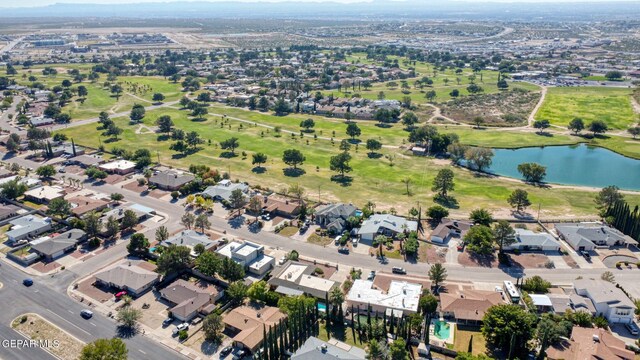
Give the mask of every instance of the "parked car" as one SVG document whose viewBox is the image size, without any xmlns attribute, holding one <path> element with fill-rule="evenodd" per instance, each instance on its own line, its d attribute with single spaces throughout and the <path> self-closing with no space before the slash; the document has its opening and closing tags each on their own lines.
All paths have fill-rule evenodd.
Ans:
<svg viewBox="0 0 640 360">
<path fill-rule="evenodd" d="M 581 255 L 588 261 L 591 261 L 591 257 L 589 253 L 586 251 L 581 251 Z"/>
<path fill-rule="evenodd" d="M 34 282 L 33 283 L 33 279 L 29 278 L 27 278 L 23 280 L 23 285 L 28 286 L 26 287 L 32 286 Z"/>
<path fill-rule="evenodd" d="M 173 322 L 173 318 L 169 317 L 167 318 L 162 322 L 162 326 L 165 327 L 166 327 L 172 324 Z"/>
<path fill-rule="evenodd" d="M 221 359 L 223 357 L 225 357 L 231 353 L 232 349 L 232 347 L 231 346 L 227 346 L 221 350 L 220 355 Z"/>
<path fill-rule="evenodd" d="M 398 267 L 393 267 L 392 270 L 393 273 L 398 274 L 406 274 L 406 270 L 404 268 Z"/>
<path fill-rule="evenodd" d="M 349 248 L 347 247 L 340 247 L 338 250 L 339 253 L 345 254 L 349 254 Z"/>
<path fill-rule="evenodd" d="M 359 241 L 358 238 L 353 238 L 352 241 L 353 246 L 357 246 Z"/>
<path fill-rule="evenodd" d="M 267 221 L 271 220 L 270 216 L 269 214 L 265 214 L 261 216 L 262 220 Z"/>
<path fill-rule="evenodd" d="M 65 167 L 63 166 L 59 168 L 58 171 L 60 173 L 65 173 L 66 171 Z"/>
<path fill-rule="evenodd" d="M 336 246 L 340 244 L 340 241 L 342 237 L 342 235 L 339 235 L 335 237 L 335 244 Z"/>
<path fill-rule="evenodd" d="M 178 325 L 177 324 L 176 328 L 178 331 L 187 330 L 188 330 L 189 326 L 189 324 L 187 323 L 182 323 Z"/>
<path fill-rule="evenodd" d="M 127 292 L 125 291 L 121 291 L 115 294 L 115 298 L 118 300 L 122 298 L 122 296 L 127 295 Z"/>
<path fill-rule="evenodd" d="M 458 243 L 457 247 L 457 251 L 461 252 L 464 251 L 465 243 L 463 242 L 459 242 L 461 243 Z"/>
<path fill-rule="evenodd" d="M 374 279 L 376 274 L 376 272 L 374 271 L 370 271 L 369 276 L 368 274 L 367 280 L 371 280 L 370 281 Z"/>
<path fill-rule="evenodd" d="M 85 309 L 81 311 L 80 314 L 84 319 L 89 319 L 93 316 L 93 312 L 89 310 Z"/>
<path fill-rule="evenodd" d="M 629 332 L 633 335 L 637 335 L 640 333 L 640 329 L 636 323 L 632 321 L 632 322 L 625 324 L 625 325 Z"/>
</svg>

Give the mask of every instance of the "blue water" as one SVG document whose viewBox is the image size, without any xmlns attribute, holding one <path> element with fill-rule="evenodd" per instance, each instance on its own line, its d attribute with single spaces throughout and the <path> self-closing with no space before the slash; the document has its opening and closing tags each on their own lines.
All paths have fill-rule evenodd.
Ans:
<svg viewBox="0 0 640 360">
<path fill-rule="evenodd" d="M 640 190 L 640 160 L 628 158 L 606 149 L 582 144 L 569 146 L 552 146 L 515 149 L 494 149 L 495 156 L 489 171 L 496 174 L 521 179 L 521 174 L 516 170 L 519 164 L 527 162 L 534 162 L 547 167 L 545 181 L 549 183 L 595 187 L 605 187 L 611 185 L 615 185 L 622 189 L 635 190 Z"/>
<path fill-rule="evenodd" d="M 152 253 L 155 252 L 156 248 L 157 247 L 152 247 L 148 250 Z"/>
<path fill-rule="evenodd" d="M 317 303 L 317 307 L 319 311 L 326 312 L 326 304 L 319 302 Z"/>
<path fill-rule="evenodd" d="M 356 210 L 355 212 L 355 216 L 357 217 L 361 217 L 363 214 L 364 213 L 360 210 Z"/>
</svg>

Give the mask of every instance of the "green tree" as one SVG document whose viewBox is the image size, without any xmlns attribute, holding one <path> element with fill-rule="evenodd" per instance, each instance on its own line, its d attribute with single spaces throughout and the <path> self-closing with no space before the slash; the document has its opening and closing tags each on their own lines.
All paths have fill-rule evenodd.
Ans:
<svg viewBox="0 0 640 360">
<path fill-rule="evenodd" d="M 330 170 L 335 171 L 340 173 L 342 180 L 345 176 L 345 173 L 352 172 L 352 167 L 348 164 L 351 160 L 351 155 L 346 152 L 342 152 L 337 155 L 330 157 Z"/>
<path fill-rule="evenodd" d="M 192 264 L 191 249 L 185 246 L 179 246 L 172 244 L 164 250 L 157 260 L 157 272 L 166 275 L 174 273 L 179 273 L 187 269 Z"/>
<path fill-rule="evenodd" d="M 578 134 L 585 128 L 584 121 L 580 118 L 575 118 L 570 121 L 570 122 L 568 126 L 568 129 L 572 131 L 576 134 Z"/>
<path fill-rule="evenodd" d="M 267 282 L 263 280 L 252 283 L 249 287 L 247 291 L 247 296 L 254 301 L 258 301 L 262 302 L 266 301 L 267 295 L 269 291 L 269 286 Z"/>
<path fill-rule="evenodd" d="M 624 200 L 624 196 L 620 193 L 618 186 L 613 185 L 602 188 L 601 190 L 596 196 L 594 200 L 596 204 L 598 209 L 605 210 L 609 209 L 617 202 Z"/>
<path fill-rule="evenodd" d="M 210 341 L 219 342 L 221 337 L 222 332 L 224 329 L 224 324 L 222 321 L 222 317 L 218 313 L 214 312 L 205 317 L 202 324 L 202 329 L 205 335 L 205 338 Z"/>
<path fill-rule="evenodd" d="M 36 169 L 36 174 L 42 178 L 49 178 L 56 174 L 56 171 L 53 165 L 43 165 L 45 166 L 41 166 Z"/>
<path fill-rule="evenodd" d="M 337 286 L 330 290 L 329 297 L 329 302 L 331 305 L 333 318 L 336 318 L 337 314 L 340 314 L 340 317 L 342 317 L 342 307 L 345 300 L 344 292 Z M 341 318 L 337 320 L 341 322 L 343 321 Z"/>
<path fill-rule="evenodd" d="M 277 116 L 284 116 L 290 113 L 291 109 L 289 105 L 283 98 L 279 98 L 274 105 L 274 109 L 276 117 Z"/>
<path fill-rule="evenodd" d="M 369 150 L 369 156 L 372 157 L 376 152 L 376 151 L 381 149 L 383 144 L 379 141 L 375 139 L 368 139 L 366 142 L 366 149 Z"/>
<path fill-rule="evenodd" d="M 448 168 L 444 168 L 438 171 L 436 176 L 432 187 L 432 191 L 435 191 L 440 198 L 446 199 L 448 195 L 448 192 L 453 191 L 455 186 L 454 183 L 454 174 L 452 170 Z"/>
<path fill-rule="evenodd" d="M 483 318 L 482 332 L 488 344 L 498 349 L 503 349 L 511 356 L 524 353 L 527 347 L 527 343 L 533 336 L 535 328 L 535 316 L 517 305 L 505 304 L 490 307 Z"/>
<path fill-rule="evenodd" d="M 315 121 L 313 119 L 309 118 L 308 119 L 302 120 L 300 123 L 300 127 L 304 129 L 306 133 L 307 132 L 313 132 L 312 128 L 313 129 L 315 125 Z"/>
<path fill-rule="evenodd" d="M 233 137 L 220 142 L 220 147 L 224 150 L 228 150 L 232 153 L 231 154 L 235 156 L 235 149 L 239 148 L 239 143 L 238 138 L 234 137 Z"/>
<path fill-rule="evenodd" d="M 595 135 L 604 133 L 608 131 L 608 127 L 606 123 L 604 121 L 600 120 L 593 120 L 589 125 L 589 126 L 588 130 L 592 132 L 594 137 Z"/>
<path fill-rule="evenodd" d="M 200 229 L 202 233 L 203 231 L 204 233 L 205 229 L 210 229 L 211 225 L 211 223 L 206 213 L 201 213 L 196 217 L 195 222 L 195 227 Z"/>
<path fill-rule="evenodd" d="M 302 165 L 306 159 L 305 157 L 299 150 L 295 149 L 288 149 L 284 151 L 282 159 L 284 163 L 295 168 L 296 170 L 298 165 Z"/>
<path fill-rule="evenodd" d="M 543 355 L 547 348 L 551 345 L 558 343 L 562 337 L 568 337 L 572 328 L 572 324 L 568 321 L 564 320 L 559 316 L 547 313 L 542 315 L 536 328 L 535 335 L 541 347 L 540 354 Z"/>
<path fill-rule="evenodd" d="M 63 198 L 55 198 L 50 201 L 48 205 L 48 209 L 47 213 L 58 217 L 63 218 L 67 216 L 71 213 L 71 205 L 68 201 Z"/>
<path fill-rule="evenodd" d="M 150 244 L 148 240 L 142 233 L 137 233 L 132 235 L 129 242 L 127 245 L 128 254 L 136 256 L 143 256 L 148 253 Z"/>
<path fill-rule="evenodd" d="M 161 102 L 165 100 L 165 96 L 161 93 L 154 93 L 152 97 L 152 100 L 155 102 Z"/>
<path fill-rule="evenodd" d="M 105 236 L 110 239 L 112 239 L 116 237 L 120 230 L 120 224 L 117 219 L 113 216 L 109 216 L 106 223 L 105 228 Z"/>
<path fill-rule="evenodd" d="M 123 129 L 119 127 L 114 124 L 110 124 L 103 133 L 104 136 L 112 137 L 117 140 L 119 135 L 123 133 Z"/>
<path fill-rule="evenodd" d="M 541 277 L 537 275 L 530 277 L 525 279 L 522 285 L 522 290 L 529 292 L 538 294 L 542 294 L 547 293 L 549 288 L 551 287 L 551 283 L 545 280 Z"/>
<path fill-rule="evenodd" d="M 91 211 L 85 218 L 85 227 L 84 229 L 89 239 L 96 237 L 102 230 L 102 222 L 99 221 L 100 217 L 95 211 Z"/>
<path fill-rule="evenodd" d="M 442 219 L 447 217 L 449 215 L 449 211 L 445 208 L 439 205 L 435 205 L 427 209 L 427 216 L 433 220 L 433 223 L 439 223 Z"/>
<path fill-rule="evenodd" d="M 484 255 L 493 253 L 493 234 L 491 228 L 483 225 L 477 225 L 472 227 L 471 227 L 467 233 L 464 237 L 464 242 L 468 244 L 469 251 L 479 254 Z"/>
<path fill-rule="evenodd" d="M 469 148 L 469 146 L 460 144 L 459 142 L 455 142 L 453 143 L 448 145 L 447 147 L 447 151 L 454 165 L 459 165 L 461 161 L 465 158 L 465 154 L 466 152 Z"/>
<path fill-rule="evenodd" d="M 418 123 L 418 118 L 415 114 L 415 113 L 408 111 L 403 114 L 402 119 L 402 124 L 406 126 L 409 129 L 413 128 L 414 125 Z"/>
<path fill-rule="evenodd" d="M 401 338 L 397 338 L 397 339 L 393 341 L 389 347 L 390 360 L 409 360 L 409 353 L 406 347 L 407 347 L 405 340 Z"/>
<path fill-rule="evenodd" d="M 531 205 L 531 203 L 528 197 L 528 192 L 524 190 L 520 189 L 515 189 L 510 195 L 507 200 L 511 207 L 515 208 L 518 213 L 520 213 L 527 207 Z"/>
<path fill-rule="evenodd" d="M 533 183 L 539 183 L 543 181 L 546 175 L 546 167 L 536 163 L 522 163 L 518 165 L 517 169 L 522 175 L 526 181 Z"/>
<path fill-rule="evenodd" d="M 352 138 L 353 140 L 355 137 L 359 137 L 361 134 L 361 130 L 358 125 L 354 122 L 350 122 L 347 126 L 346 130 L 346 134 Z"/>
<path fill-rule="evenodd" d="M 234 304 L 241 304 L 244 300 L 246 298 L 248 289 L 247 285 L 245 285 L 243 281 L 235 281 L 230 284 L 225 293 L 229 296 L 230 301 Z"/>
<path fill-rule="evenodd" d="M 132 123 L 138 123 L 142 121 L 142 120 L 145 116 L 146 111 L 143 105 L 138 104 L 134 104 L 131 111 L 129 116 Z"/>
<path fill-rule="evenodd" d="M 472 220 L 474 224 L 477 224 L 486 226 L 490 226 L 491 224 L 494 220 L 491 213 L 487 209 L 483 208 L 479 208 L 472 211 L 469 216 L 470 220 Z"/>
<path fill-rule="evenodd" d="M 116 313 L 116 320 L 120 326 L 127 328 L 133 328 L 137 326 L 137 322 L 142 316 L 142 311 L 138 309 L 131 307 L 123 307 Z"/>
<path fill-rule="evenodd" d="M 465 153 L 465 157 L 470 165 L 477 169 L 478 171 L 482 171 L 488 167 L 492 164 L 492 159 L 494 155 L 493 150 L 486 148 L 482 148 L 474 147 L 468 149 Z"/>
<path fill-rule="evenodd" d="M 226 280 L 233 282 L 234 281 L 238 281 L 244 279 L 245 275 L 244 267 L 232 260 L 226 257 L 225 256 L 222 260 L 219 271 L 219 275 Z"/>
<path fill-rule="evenodd" d="M 267 162 L 268 158 L 266 154 L 262 153 L 256 153 L 252 155 L 252 165 L 256 165 L 258 166 L 256 167 L 263 168 L 262 164 L 264 164 Z"/>
<path fill-rule="evenodd" d="M 181 224 L 185 226 L 187 229 L 191 229 L 193 226 L 195 222 L 195 215 L 189 212 L 186 212 L 182 215 L 181 220 Z"/>
<path fill-rule="evenodd" d="M 496 224 L 493 229 L 493 234 L 495 241 L 498 246 L 500 255 L 503 253 L 503 247 L 508 246 L 516 242 L 516 235 L 515 231 L 511 226 L 508 221 L 504 220 L 499 220 Z"/>
<path fill-rule="evenodd" d="M 236 189 L 231 192 L 231 194 L 229 200 L 230 205 L 233 209 L 237 209 L 238 210 L 244 206 L 246 202 L 246 198 L 244 193 L 243 193 L 241 189 Z"/>
<path fill-rule="evenodd" d="M 533 126 L 533 127 L 539 131 L 536 132 L 540 133 L 543 133 L 545 129 L 549 128 L 551 125 L 549 121 L 550 120 L 543 119 L 542 120 L 538 120 L 534 121 Z"/>
<path fill-rule="evenodd" d="M 366 359 L 371 360 L 388 360 L 389 355 L 386 347 L 383 342 L 378 342 L 375 338 L 370 340 L 367 348 L 367 352 Z"/>
<path fill-rule="evenodd" d="M 432 265 L 429 269 L 428 274 L 429 278 L 433 283 L 433 285 L 436 290 L 438 289 L 440 284 L 446 280 L 447 276 L 447 272 L 443 265 L 439 263 L 437 263 Z"/>
<path fill-rule="evenodd" d="M 138 224 L 139 220 L 138 216 L 135 211 L 131 210 L 132 209 L 129 209 L 125 210 L 121 221 L 121 225 L 123 229 L 128 230 L 132 229 L 134 227 Z"/>
<path fill-rule="evenodd" d="M 156 120 L 156 124 L 158 127 L 160 132 L 165 133 L 170 133 L 174 124 L 170 116 L 168 115 L 162 115 Z"/>
<path fill-rule="evenodd" d="M 124 199 L 124 195 L 119 193 L 112 193 L 110 196 L 110 198 L 112 201 L 119 202 L 123 200 Z"/>
<path fill-rule="evenodd" d="M 27 185 L 22 182 L 21 179 L 16 178 L 16 179 L 6 182 L 0 186 L 1 192 L 3 196 L 9 199 L 14 200 L 19 197 L 23 195 L 28 189 Z"/>
<path fill-rule="evenodd" d="M 221 260 L 219 256 L 212 252 L 205 251 L 198 255 L 195 261 L 196 266 L 199 271 L 203 274 L 207 276 L 213 277 L 218 271 L 221 265 Z"/>
<path fill-rule="evenodd" d="M 114 337 L 109 339 L 98 339 L 84 346 L 80 355 L 79 360 L 128 360 L 128 350 L 123 340 L 117 337 Z"/>
</svg>

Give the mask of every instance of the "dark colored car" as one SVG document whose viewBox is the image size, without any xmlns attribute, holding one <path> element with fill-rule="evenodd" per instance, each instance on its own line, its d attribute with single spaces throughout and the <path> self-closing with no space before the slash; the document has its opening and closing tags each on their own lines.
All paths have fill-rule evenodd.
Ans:
<svg viewBox="0 0 640 360">
<path fill-rule="evenodd" d="M 80 312 L 81 316 L 86 319 L 90 319 L 93 315 L 93 312 L 85 309 Z"/>
<path fill-rule="evenodd" d="M 29 278 L 27 278 L 23 280 L 23 285 L 28 286 L 28 287 L 33 285 L 33 279 Z"/>
<path fill-rule="evenodd" d="M 169 318 L 171 317 L 167 318 L 163 321 L 162 326 L 165 327 L 166 327 L 172 324 L 173 322 L 173 318 Z"/>
<path fill-rule="evenodd" d="M 225 357 L 231 353 L 232 349 L 232 347 L 230 346 L 226 346 L 226 347 L 222 349 L 220 353 L 220 357 Z"/>
<path fill-rule="evenodd" d="M 406 274 L 406 270 L 404 268 L 398 267 L 393 267 L 392 270 L 393 273 L 398 274 Z"/>
<path fill-rule="evenodd" d="M 342 247 L 338 249 L 338 252 L 344 254 L 349 254 L 349 248 L 347 247 Z"/>
</svg>

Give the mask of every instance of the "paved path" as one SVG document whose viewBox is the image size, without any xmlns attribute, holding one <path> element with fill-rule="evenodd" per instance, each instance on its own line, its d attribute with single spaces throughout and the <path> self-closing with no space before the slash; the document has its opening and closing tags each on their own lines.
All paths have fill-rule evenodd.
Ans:
<svg viewBox="0 0 640 360">
<path fill-rule="evenodd" d="M 530 128 L 533 124 L 535 120 L 535 116 L 538 111 L 543 104 L 547 93 L 548 88 L 545 86 L 543 86 L 537 85 L 541 87 L 541 96 L 538 102 L 530 114 L 528 118 L 528 125 Z"/>
</svg>

